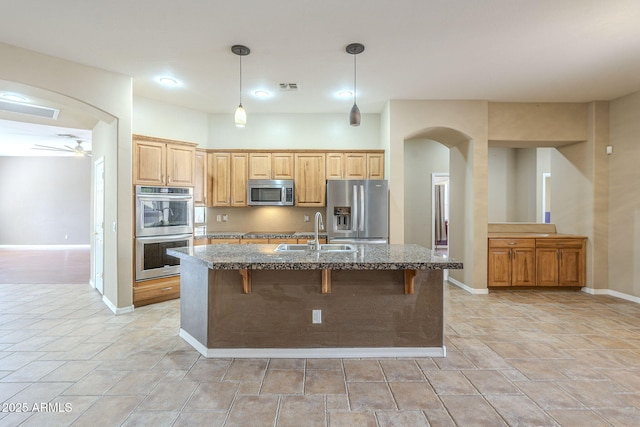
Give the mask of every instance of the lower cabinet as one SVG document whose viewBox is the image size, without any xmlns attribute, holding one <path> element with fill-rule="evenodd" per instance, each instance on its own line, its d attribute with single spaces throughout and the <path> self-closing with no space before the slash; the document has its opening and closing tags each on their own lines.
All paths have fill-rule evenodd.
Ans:
<svg viewBox="0 0 640 427">
<path fill-rule="evenodd" d="M 180 298 L 180 276 L 172 276 L 170 277 L 148 280 L 134 283 L 133 290 L 133 299 L 134 307 L 138 307 L 172 299 Z"/>
<path fill-rule="evenodd" d="M 536 239 L 536 267 L 537 281 L 539 286 L 585 286 L 585 241 L 576 239 Z"/>
<path fill-rule="evenodd" d="M 488 286 L 533 286 L 536 284 L 535 275 L 535 239 L 489 239 L 488 260 Z"/>
<path fill-rule="evenodd" d="M 586 266 L 586 238 L 489 238 L 488 245 L 488 287 L 524 286 L 563 286 L 580 287 L 585 286 Z"/>
</svg>

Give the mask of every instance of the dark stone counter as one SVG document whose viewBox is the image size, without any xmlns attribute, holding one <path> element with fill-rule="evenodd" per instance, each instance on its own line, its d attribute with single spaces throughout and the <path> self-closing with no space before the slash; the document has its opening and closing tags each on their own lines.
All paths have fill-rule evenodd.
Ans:
<svg viewBox="0 0 640 427">
<path fill-rule="evenodd" d="M 356 253 L 274 253 L 275 245 L 222 245 L 168 250 L 169 254 L 181 258 L 181 327 L 180 336 L 206 357 L 444 357 L 443 268 L 462 268 L 462 264 L 437 255 L 430 250 L 416 245 L 359 245 Z M 313 311 L 321 312 L 321 323 L 312 323 Z M 407 272 L 411 273 L 411 292 L 406 292 Z M 248 293 L 244 282 L 248 275 L 251 282 Z M 325 288 L 325 274 L 330 276 L 330 286 Z"/>
</svg>

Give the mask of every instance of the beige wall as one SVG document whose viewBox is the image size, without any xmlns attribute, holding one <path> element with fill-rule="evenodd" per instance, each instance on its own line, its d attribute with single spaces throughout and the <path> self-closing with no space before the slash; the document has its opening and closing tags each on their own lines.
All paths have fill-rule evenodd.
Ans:
<svg viewBox="0 0 640 427">
<path fill-rule="evenodd" d="M 488 156 L 488 174 L 489 222 L 541 222 L 541 197 L 542 170 L 547 171 L 547 167 L 537 165 L 545 162 L 544 156 L 539 160 L 537 148 L 489 147 Z"/>
<path fill-rule="evenodd" d="M 405 213 L 404 242 L 422 245 L 430 248 L 433 247 L 432 230 L 432 173 L 449 173 L 449 148 L 436 141 L 421 139 L 406 140 L 404 149 Z"/>
<path fill-rule="evenodd" d="M 587 140 L 587 104 L 581 103 L 510 103 L 490 102 L 488 112 L 488 139 L 492 141 L 535 141 L 546 142 L 555 141 L 572 142 Z"/>
<path fill-rule="evenodd" d="M 403 243 L 405 234 L 405 200 L 404 149 L 406 140 L 421 137 L 438 141 L 450 147 L 451 211 L 450 216 L 451 256 L 464 262 L 463 271 L 450 271 L 451 277 L 470 288 L 486 289 L 487 185 L 487 101 L 403 101 L 393 100 L 388 103 L 383 114 L 383 122 L 388 116 L 389 124 L 381 128 L 382 147 L 389 146 L 390 214 L 390 243 Z"/>
<path fill-rule="evenodd" d="M 207 148 L 290 149 L 380 149 L 380 114 L 362 114 L 361 126 L 355 127 L 349 126 L 348 115 L 344 114 L 254 114 L 249 116 L 246 128 L 235 128 L 232 115 L 222 114 L 212 114 L 208 116 L 208 129 Z"/>
<path fill-rule="evenodd" d="M 640 159 L 640 92 L 613 100 L 610 105 L 611 144 L 615 150 L 609 158 L 609 262 L 609 289 L 640 298 L 640 168 L 638 164 Z"/>
<path fill-rule="evenodd" d="M 133 133 L 136 134 L 195 143 L 206 148 L 208 134 L 208 117 L 206 113 L 141 97 L 134 97 L 133 102 Z"/>
<path fill-rule="evenodd" d="M 127 310 L 132 307 L 133 254 L 132 249 L 132 194 L 131 185 L 132 173 L 131 152 L 132 82 L 130 77 L 125 76 L 89 67 L 0 43 L 0 56 L 3 60 L 0 69 L 0 81 L 13 82 L 30 87 L 40 92 L 41 97 L 46 96 L 72 108 L 81 109 L 88 115 L 93 115 L 95 124 L 100 121 L 115 125 L 117 130 L 116 138 L 105 143 L 117 149 L 110 148 L 105 156 L 105 172 L 106 206 L 110 207 L 105 218 L 107 224 L 105 236 L 105 269 L 109 266 L 111 275 L 105 276 L 104 295 L 107 303 L 115 310 L 123 309 Z M 111 250 L 106 252 L 107 246 Z"/>
</svg>

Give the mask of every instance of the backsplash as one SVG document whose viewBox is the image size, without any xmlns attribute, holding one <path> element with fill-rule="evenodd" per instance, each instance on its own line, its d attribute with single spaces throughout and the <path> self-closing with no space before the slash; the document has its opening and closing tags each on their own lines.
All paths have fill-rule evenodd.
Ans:
<svg viewBox="0 0 640 427">
<path fill-rule="evenodd" d="M 313 220 L 316 212 L 321 212 L 324 218 L 326 210 L 326 207 L 311 208 L 289 207 L 279 207 L 270 206 L 266 207 L 218 208 L 207 208 L 207 232 L 224 231 L 237 231 L 241 232 L 260 231 L 278 232 L 291 231 L 299 232 L 302 231 L 313 231 L 314 227 Z M 218 215 L 222 217 L 227 214 L 227 222 L 223 221 L 219 222 L 216 220 Z M 309 217 L 309 221 L 305 222 L 304 218 L 305 214 Z"/>
</svg>

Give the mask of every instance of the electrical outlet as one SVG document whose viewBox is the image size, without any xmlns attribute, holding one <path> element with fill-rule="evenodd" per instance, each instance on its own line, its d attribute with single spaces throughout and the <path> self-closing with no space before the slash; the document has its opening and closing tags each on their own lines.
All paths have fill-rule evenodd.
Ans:
<svg viewBox="0 0 640 427">
<path fill-rule="evenodd" d="M 312 310 L 312 323 L 315 324 L 321 324 L 322 322 L 322 314 L 321 310 Z"/>
<path fill-rule="evenodd" d="M 310 216 L 308 215 L 304 215 L 304 221 L 306 222 L 310 222 Z"/>
<path fill-rule="evenodd" d="M 222 220 L 222 215 L 216 215 L 216 220 L 217 222 L 221 222 Z"/>
<path fill-rule="evenodd" d="M 222 220 L 223 222 L 227 222 L 228 220 L 228 216 L 229 215 L 226 214 L 222 215 Z"/>
<path fill-rule="evenodd" d="M 64 236 L 65 241 L 66 240 L 68 240 L 68 236 L 66 233 Z"/>
</svg>

